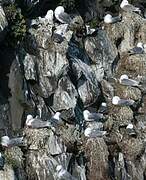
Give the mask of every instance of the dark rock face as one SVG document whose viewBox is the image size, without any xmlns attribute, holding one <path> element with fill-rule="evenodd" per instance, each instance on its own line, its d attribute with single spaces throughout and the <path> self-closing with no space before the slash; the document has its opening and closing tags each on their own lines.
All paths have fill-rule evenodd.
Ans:
<svg viewBox="0 0 146 180">
<path fill-rule="evenodd" d="M 72 175 L 72 178 L 84 180 L 88 179 L 92 180 L 125 179 L 144 180 L 146 176 L 145 170 L 146 166 L 145 141 L 146 135 L 146 98 L 145 94 L 146 90 L 146 54 L 129 54 L 128 50 L 132 48 L 140 41 L 146 44 L 146 36 L 145 31 L 146 27 L 145 20 L 141 15 L 135 13 L 121 12 L 122 16 L 122 21 L 114 24 L 105 24 L 101 23 L 99 29 L 91 35 L 85 35 L 84 25 L 76 25 L 75 29 L 69 28 L 60 41 L 56 41 L 54 37 L 54 29 L 60 27 L 57 21 L 51 25 L 42 20 L 38 19 L 35 25 L 31 26 L 29 21 L 32 17 L 44 16 L 48 9 L 55 8 L 58 2 L 54 2 L 54 5 L 49 6 L 50 1 L 28 1 L 24 2 L 27 7 L 30 7 L 27 18 L 29 23 L 26 35 L 22 42 L 17 44 L 16 48 L 10 48 L 0 39 L 1 44 L 0 53 L 2 59 L 0 63 L 0 136 L 7 135 L 14 136 L 23 135 L 25 147 L 16 147 L 5 150 L 6 162 L 4 172 L 0 172 L 0 179 L 45 180 L 56 180 L 57 165 L 62 165 L 65 170 Z M 93 138 L 85 137 L 84 131 L 87 125 L 84 121 L 83 114 L 83 110 L 88 109 L 94 112 L 97 112 L 102 102 L 106 102 L 108 110 L 105 114 L 103 125 L 107 133 L 104 137 Z M 120 2 L 106 1 L 97 1 L 93 0 L 80 2 L 78 8 L 86 22 L 96 18 L 101 21 L 104 14 L 109 11 L 113 14 L 117 14 Z M 26 115 L 31 114 L 34 116 L 40 116 L 42 120 L 47 121 L 57 111 L 61 112 L 61 117 L 64 122 L 63 124 L 54 128 L 33 129 L 25 127 Z M 120 84 L 119 79 L 122 74 L 126 74 L 131 78 L 141 81 L 140 86 L 138 87 L 125 86 Z M 135 102 L 135 106 L 117 106 L 112 104 L 112 99 L 114 95 L 124 99 L 133 99 Z M 4 30 L 7 25 L 7 21 L 2 9 L 0 16 L 2 15 L 0 35 L 4 36 Z M 133 123 L 134 135 L 129 134 L 126 126 Z M 21 4 L 22 12 L 25 16 L 24 4 Z M 4 149 L 0 146 L 0 152 Z M 139 5 L 143 2 L 137 1 Z"/>
</svg>

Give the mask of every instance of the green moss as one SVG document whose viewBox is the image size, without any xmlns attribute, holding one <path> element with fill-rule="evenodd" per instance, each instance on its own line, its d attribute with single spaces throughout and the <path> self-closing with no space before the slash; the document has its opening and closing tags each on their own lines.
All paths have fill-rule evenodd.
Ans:
<svg viewBox="0 0 146 180">
<path fill-rule="evenodd" d="M 6 163 L 14 168 L 16 168 L 20 166 L 20 163 L 17 159 L 13 158 L 15 157 L 10 154 L 7 154 L 5 155 Z"/>
<path fill-rule="evenodd" d="M 24 38 L 27 30 L 26 23 L 24 16 L 21 14 L 21 10 L 20 9 L 15 6 L 17 5 L 11 4 L 6 6 L 5 5 L 4 10 L 8 21 L 9 27 L 9 32 L 6 40 L 7 44 L 9 44 L 13 46 L 15 46 L 22 41 L 23 41 Z"/>
</svg>

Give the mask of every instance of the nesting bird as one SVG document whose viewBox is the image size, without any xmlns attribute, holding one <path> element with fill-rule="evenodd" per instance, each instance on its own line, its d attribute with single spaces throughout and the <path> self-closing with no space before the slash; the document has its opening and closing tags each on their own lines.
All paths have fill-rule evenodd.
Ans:
<svg viewBox="0 0 146 180">
<path fill-rule="evenodd" d="M 126 128 L 127 132 L 130 136 L 132 136 L 136 135 L 136 132 L 135 132 L 133 124 L 129 123 L 131 124 L 128 124 Z"/>
<path fill-rule="evenodd" d="M 144 48 L 145 50 L 144 45 L 142 42 L 138 42 L 140 43 L 137 43 L 137 46 L 133 48 L 128 51 L 129 54 L 143 54 L 145 52 Z"/>
<path fill-rule="evenodd" d="M 104 113 L 102 114 L 107 113 L 108 109 L 107 104 L 106 102 L 102 102 L 98 110 L 99 113 Z"/>
<path fill-rule="evenodd" d="M 71 175 L 68 171 L 64 169 L 62 165 L 57 165 L 56 170 L 56 178 L 59 180 L 78 180 L 76 178 Z"/>
<path fill-rule="evenodd" d="M 59 124 L 59 125 L 64 123 L 62 121 L 60 118 L 60 114 L 61 114 L 60 112 L 56 112 L 54 116 L 49 120 L 47 121 L 42 121 L 37 115 L 34 119 L 32 115 L 27 115 L 26 124 L 26 126 L 33 129 L 46 128 L 52 128 L 50 127 L 55 126 Z"/>
<path fill-rule="evenodd" d="M 101 130 L 98 128 L 91 127 L 87 127 L 84 132 L 84 135 L 87 137 L 94 138 L 98 137 L 102 137 L 102 136 L 106 135 L 106 131 Z"/>
<path fill-rule="evenodd" d="M 113 17 L 111 16 L 113 15 L 108 14 L 106 15 L 105 15 L 104 19 L 104 23 L 109 24 L 111 24 L 121 21 L 121 16 Z"/>
<path fill-rule="evenodd" d="M 66 13 L 63 6 L 58 6 L 55 10 L 54 12 L 55 16 L 55 17 L 58 21 L 62 23 L 67 23 L 68 25 L 71 21 L 72 20 L 69 14 Z"/>
<path fill-rule="evenodd" d="M 87 110 L 84 110 L 83 112 L 84 120 L 89 122 L 94 121 L 98 121 L 104 118 L 103 114 L 101 113 L 91 113 Z"/>
<path fill-rule="evenodd" d="M 112 104 L 114 105 L 127 106 L 131 106 L 135 104 L 135 101 L 130 99 L 121 99 L 120 97 L 116 96 L 115 95 L 112 99 Z"/>
<path fill-rule="evenodd" d="M 131 4 L 129 4 L 128 0 L 123 0 L 120 5 L 120 8 L 124 10 L 125 11 L 132 12 L 136 12 L 141 13 L 141 10 L 137 7 L 136 7 Z"/>
<path fill-rule="evenodd" d="M 1 145 L 6 148 L 12 147 L 15 146 L 19 146 L 23 145 L 23 137 L 13 138 L 11 140 L 8 136 L 5 136 L 1 137 Z"/>
<path fill-rule="evenodd" d="M 3 156 L 1 152 L 0 153 L 0 170 L 4 170 L 5 161 L 5 157 Z"/>
<path fill-rule="evenodd" d="M 53 24 L 53 14 L 54 14 L 53 10 L 48 10 L 46 15 L 45 18 L 47 20 L 48 24 Z"/>
<path fill-rule="evenodd" d="M 124 74 L 122 75 L 121 76 L 119 80 L 120 84 L 128 86 L 133 86 L 137 87 L 140 86 L 140 82 L 129 78 L 128 75 Z"/>
</svg>

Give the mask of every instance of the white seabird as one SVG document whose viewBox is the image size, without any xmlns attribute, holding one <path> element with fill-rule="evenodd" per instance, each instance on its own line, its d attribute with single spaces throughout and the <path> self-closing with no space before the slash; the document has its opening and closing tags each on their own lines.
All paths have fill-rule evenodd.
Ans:
<svg viewBox="0 0 146 180">
<path fill-rule="evenodd" d="M 46 15 L 45 18 L 47 20 L 48 24 L 53 24 L 53 14 L 54 14 L 53 10 L 48 10 Z"/>
<path fill-rule="evenodd" d="M 119 80 L 120 84 L 128 86 L 136 86 L 136 87 L 140 86 L 140 82 L 129 78 L 128 75 L 124 74 L 122 75 L 121 76 Z"/>
<path fill-rule="evenodd" d="M 111 16 L 113 15 L 108 14 L 106 15 L 105 15 L 104 19 L 104 23 L 110 24 L 115 23 L 121 21 L 121 17 L 120 16 L 114 17 Z"/>
<path fill-rule="evenodd" d="M 98 110 L 99 113 L 106 113 L 108 109 L 107 104 L 106 102 L 102 102 Z"/>
<path fill-rule="evenodd" d="M 42 121 L 37 115 L 34 119 L 32 115 L 27 115 L 26 124 L 26 126 L 33 129 L 46 128 L 52 128 L 50 127 L 58 125 L 63 124 L 63 122 L 60 118 L 60 114 L 61 114 L 60 112 L 56 112 L 54 116 L 49 120 L 47 121 Z"/>
<path fill-rule="evenodd" d="M 1 152 L 0 153 L 0 170 L 4 170 L 5 161 L 5 157 L 3 156 Z"/>
<path fill-rule="evenodd" d="M 41 118 L 40 119 L 37 115 L 34 119 L 32 115 L 27 115 L 26 124 L 27 127 L 30 128 L 34 129 L 43 128 L 48 128 L 46 127 L 50 128 L 51 127 L 51 123 L 48 121 L 42 121 Z"/>
<path fill-rule="evenodd" d="M 57 165 L 56 169 L 56 173 L 55 174 L 57 179 L 60 180 L 78 180 L 76 178 L 71 175 L 68 171 L 64 169 L 62 165 Z"/>
<path fill-rule="evenodd" d="M 125 11 L 136 12 L 141 13 L 141 10 L 137 7 L 136 7 L 131 4 L 129 4 L 128 0 L 123 0 L 120 5 L 121 9 L 123 9 Z"/>
<path fill-rule="evenodd" d="M 59 22 L 64 23 L 70 24 L 71 20 L 72 20 L 70 16 L 70 15 L 65 12 L 63 11 L 65 11 L 63 6 L 59 6 L 55 9 L 54 13 L 55 15 L 55 17 Z"/>
<path fill-rule="evenodd" d="M 91 127 L 87 127 L 84 132 L 84 135 L 87 137 L 93 138 L 100 137 L 104 136 L 106 133 L 106 131 L 101 130 L 98 128 Z"/>
<path fill-rule="evenodd" d="M 98 121 L 102 119 L 103 118 L 104 118 L 103 114 L 101 113 L 91 113 L 87 110 L 84 110 L 83 112 L 84 120 L 86 121 L 90 121 L 88 122 L 93 121 Z"/>
<path fill-rule="evenodd" d="M 112 99 L 112 104 L 115 105 L 128 106 L 134 105 L 135 103 L 135 101 L 131 99 L 121 99 L 120 97 L 116 96 L 115 95 Z"/>
<path fill-rule="evenodd" d="M 143 54 L 145 51 L 144 44 L 142 42 L 138 42 L 140 43 L 137 43 L 137 46 L 133 48 L 128 51 L 130 54 Z"/>
<path fill-rule="evenodd" d="M 126 129 L 128 134 L 132 136 L 132 135 L 136 135 L 136 133 L 134 129 L 134 127 L 132 123 L 131 123 L 127 125 Z"/>
<path fill-rule="evenodd" d="M 23 137 L 14 138 L 10 139 L 8 136 L 4 136 L 2 137 L 1 138 L 1 144 L 2 146 L 7 148 L 10 147 L 23 145 Z"/>
<path fill-rule="evenodd" d="M 97 31 L 99 29 L 91 28 L 90 25 L 86 25 L 86 31 L 87 35 L 91 35 Z"/>
</svg>

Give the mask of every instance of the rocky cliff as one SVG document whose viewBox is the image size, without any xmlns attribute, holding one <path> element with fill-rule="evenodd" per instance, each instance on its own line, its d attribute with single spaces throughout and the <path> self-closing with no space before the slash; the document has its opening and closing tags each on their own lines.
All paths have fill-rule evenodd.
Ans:
<svg viewBox="0 0 146 180">
<path fill-rule="evenodd" d="M 97 28 L 93 34 L 88 35 L 82 31 L 85 25 L 81 23 L 80 27 L 74 29 L 70 28 L 65 32 L 63 39 L 56 40 L 54 36 L 54 29 L 58 29 L 65 28 L 65 26 L 56 22 L 48 24 L 40 19 L 37 19 L 38 16 L 44 17 L 46 11 L 59 5 L 57 1 L 52 4 L 52 1 L 25 1 L 29 4 L 25 4 L 11 1 L 2 1 L 0 11 L 0 77 L 0 136 L 8 135 L 12 137 L 24 136 L 25 146 L 15 147 L 9 148 L 4 151 L 1 146 L 1 152 L 4 152 L 6 160 L 4 171 L 0 171 L 0 179 L 5 180 L 56 180 L 56 166 L 61 165 L 70 173 L 71 177 L 78 180 L 140 180 L 146 179 L 146 156 L 145 152 L 146 132 L 146 117 L 146 53 L 140 54 L 129 54 L 128 51 L 141 41 L 146 44 L 146 19 L 140 13 L 120 11 L 122 18 L 121 22 L 113 24 L 103 24 L 103 17 L 106 12 L 110 12 L 114 15 L 118 14 L 120 1 L 88 1 L 84 0 L 84 5 L 80 2 L 74 1 L 77 6 L 75 7 L 82 16 L 85 22 Z M 108 132 L 104 137 L 89 138 L 84 135 L 85 124 L 83 116 L 83 110 L 87 109 L 93 112 L 98 112 L 102 103 L 106 101 L 108 109 L 105 115 L 104 130 Z M 48 120 L 57 111 L 61 112 L 61 118 L 64 123 L 53 130 L 48 128 L 36 129 L 26 128 L 25 123 L 26 117 L 29 113 L 34 116 L 38 115 L 44 121 Z M 144 83 L 139 87 L 134 87 L 121 85 L 118 80 L 122 74 L 127 74 L 130 78 L 140 80 Z M 113 96 L 117 96 L 127 99 L 132 99 L 136 102 L 134 106 L 116 106 L 112 104 L 112 100 Z M 128 133 L 126 128 L 131 122 L 134 127 L 134 135 Z M 134 4 L 145 6 L 145 1 L 133 1 Z M 78 36 L 78 31 L 81 32 L 81 36 Z M 77 14 L 77 11 L 71 10 Z"/>
</svg>

